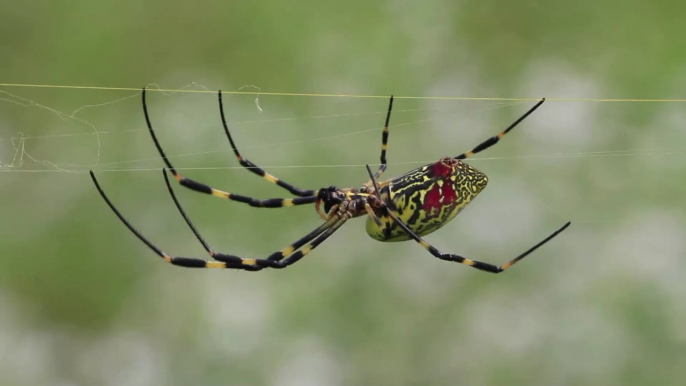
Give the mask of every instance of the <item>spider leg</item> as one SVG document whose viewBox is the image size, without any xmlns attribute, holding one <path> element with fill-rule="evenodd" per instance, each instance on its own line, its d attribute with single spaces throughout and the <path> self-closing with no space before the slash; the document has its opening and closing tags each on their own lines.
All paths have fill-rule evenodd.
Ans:
<svg viewBox="0 0 686 386">
<path fill-rule="evenodd" d="M 380 160 L 381 165 L 375 174 L 374 177 L 378 179 L 385 171 L 387 167 L 386 153 L 387 149 L 387 145 L 389 134 L 389 125 L 393 104 L 394 97 L 391 95 L 389 102 L 388 110 L 382 134 L 382 140 Z"/>
<path fill-rule="evenodd" d="M 450 261 L 468 265 L 480 270 L 496 274 L 504 271 L 552 239 L 567 228 L 572 223 L 569 222 L 540 242 L 510 261 L 500 266 L 495 265 L 479 261 L 468 259 L 455 254 L 447 254 L 443 253 L 433 246 L 428 243 L 415 233 L 405 224 L 390 210 L 386 207 L 386 212 L 393 220 L 399 226 L 412 238 L 425 249 L 434 256 L 442 260 Z M 377 198 L 381 199 L 378 190 L 378 186 L 368 165 L 367 169 L 370 176 L 376 189 Z"/>
<path fill-rule="evenodd" d="M 325 222 L 320 226 L 297 241 L 278 252 L 274 253 L 267 258 L 270 260 L 279 261 L 288 256 L 301 247 L 321 234 L 337 222 L 338 218 L 332 216 L 332 218 Z M 175 205 L 187 224 L 209 255 L 214 258 L 216 254 L 215 252 L 201 235 L 185 212 L 178 199 L 172 187 L 166 172 L 163 168 L 163 175 L 169 192 Z"/>
<path fill-rule="evenodd" d="M 473 149 L 469 151 L 459 155 L 454 158 L 456 159 L 463 159 L 468 158 L 494 145 L 511 130 L 515 127 L 525 119 L 539 107 L 546 100 L 543 97 L 540 101 L 524 114 L 503 131 L 497 135 L 490 138 L 483 142 Z"/>
<path fill-rule="evenodd" d="M 312 191 L 312 195 L 294 198 L 274 198 L 262 200 L 236 194 L 213 188 L 203 183 L 184 177 L 180 174 L 175 169 L 164 152 L 154 132 L 149 115 L 146 102 L 146 91 L 144 87 L 142 94 L 142 100 L 145 117 L 148 128 L 154 143 L 169 170 L 180 184 L 185 187 L 195 191 L 247 204 L 253 207 L 276 208 L 287 206 L 301 205 L 314 203 L 317 199 L 316 193 Z"/>
<path fill-rule="evenodd" d="M 218 97 L 222 123 L 226 134 L 237 159 L 242 166 L 249 170 L 249 171 L 262 177 L 268 181 L 277 185 L 287 190 L 292 194 L 301 197 L 311 196 L 316 194 L 316 191 L 302 189 L 285 182 L 267 172 L 247 159 L 242 157 L 230 133 L 226 120 L 224 110 L 221 89 L 218 93 Z"/>
<path fill-rule="evenodd" d="M 345 213 L 342 217 L 336 216 L 330 221 L 322 225 L 306 236 L 280 251 L 275 252 L 266 259 L 250 259 L 228 254 L 216 253 L 199 234 L 178 203 L 175 196 L 172 196 L 187 223 L 208 252 L 216 261 L 184 257 L 174 257 L 164 252 L 144 236 L 129 223 L 109 199 L 99 184 L 92 170 L 90 175 L 98 191 L 111 209 L 130 231 L 134 234 L 153 251 L 167 262 L 174 265 L 190 268 L 219 268 L 242 269 L 248 271 L 258 271 L 264 268 L 284 268 L 293 264 L 309 253 L 343 225 L 349 218 L 349 214 Z M 302 246 L 309 241 L 309 245 Z M 286 260 L 282 259 L 287 256 Z M 168 183 L 171 192 L 171 188 Z"/>
<path fill-rule="evenodd" d="M 430 253 L 434 256 L 442 260 L 450 261 L 468 265 L 480 270 L 496 274 L 504 271 L 552 239 L 567 228 L 572 222 L 568 222 L 560 228 L 540 242 L 510 261 L 500 266 L 475 260 L 468 259 L 455 254 L 447 254 L 443 253 L 433 246 L 428 243 L 412 231 L 394 214 L 390 211 L 386 211 L 390 216 L 405 232 Z"/>
<path fill-rule="evenodd" d="M 384 126 L 382 134 L 382 140 L 380 160 L 380 165 L 377 171 L 373 176 L 377 179 L 384 173 L 387 168 L 387 162 L 386 157 L 387 145 L 389 134 L 389 125 L 393 104 L 394 97 L 390 96 L 389 104 Z M 372 182 L 371 180 L 364 184 L 366 186 L 371 186 Z"/>
<path fill-rule="evenodd" d="M 323 242 L 341 227 L 351 217 L 347 212 L 341 216 L 343 217 L 336 216 L 331 220 L 336 220 L 333 224 L 327 228 L 323 232 L 307 245 L 296 251 L 287 257 L 285 260 L 281 261 L 277 260 L 277 254 L 275 253 L 270 256 L 267 260 L 257 260 L 257 263 L 262 269 L 267 267 L 280 269 L 281 268 L 285 268 L 297 262 Z M 290 246 L 279 252 L 283 257 L 284 251 L 291 251 Z"/>
</svg>

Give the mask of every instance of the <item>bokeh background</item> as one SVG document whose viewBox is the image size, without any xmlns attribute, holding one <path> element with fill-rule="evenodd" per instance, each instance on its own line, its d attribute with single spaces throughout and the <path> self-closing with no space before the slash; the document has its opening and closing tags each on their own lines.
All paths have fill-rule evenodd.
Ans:
<svg viewBox="0 0 686 386">
<path fill-rule="evenodd" d="M 258 273 L 174 268 L 160 261 L 117 220 L 95 191 L 86 171 L 94 168 L 110 197 L 140 230 L 171 254 L 204 257 L 203 251 L 174 208 L 158 170 L 163 166 L 145 129 L 138 91 L 0 87 L 0 384 L 7 385 L 563 385 L 681 385 L 686 375 L 686 181 L 686 104 L 677 102 L 550 101 L 498 145 L 470 162 L 490 176 L 489 187 L 454 222 L 426 238 L 444 251 L 495 263 L 508 261 L 570 219 L 574 223 L 567 231 L 503 275 L 491 275 L 434 259 L 413 243 L 379 243 L 367 237 L 361 220 L 353 221 L 291 269 Z M 381 95 L 552 98 L 683 98 L 686 81 L 685 3 L 677 1 L 440 1 L 160 2 L 75 0 L 67 2 L 8 2 L 0 7 L 0 83 L 9 83 L 178 89 Z M 226 95 L 226 111 L 242 154 L 299 187 L 357 186 L 366 180 L 365 163 L 377 163 L 386 98 Z M 388 177 L 447 155 L 457 155 L 504 128 L 534 102 L 397 99 L 392 120 Z M 214 93 L 149 93 L 149 105 L 160 139 L 175 164 L 191 177 L 234 192 L 263 198 L 283 196 L 286 192 L 238 168 L 222 131 Z M 177 194 L 203 234 L 219 250 L 251 257 L 264 256 L 285 246 L 321 223 L 311 207 L 256 209 L 180 189 Z"/>
</svg>

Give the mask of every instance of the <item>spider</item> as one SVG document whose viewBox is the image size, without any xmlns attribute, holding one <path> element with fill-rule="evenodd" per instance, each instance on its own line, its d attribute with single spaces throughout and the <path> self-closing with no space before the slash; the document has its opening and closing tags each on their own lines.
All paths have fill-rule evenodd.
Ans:
<svg viewBox="0 0 686 386">
<path fill-rule="evenodd" d="M 451 220 L 486 187 L 488 180 L 486 175 L 462 161 L 494 145 L 510 131 L 538 108 L 546 99 L 542 99 L 502 132 L 488 139 L 469 151 L 454 157 L 444 157 L 436 162 L 415 169 L 401 176 L 381 182 L 377 181 L 387 168 L 386 154 L 393 99 L 391 95 L 382 135 L 380 166 L 375 173 L 366 165 L 370 180 L 358 188 L 339 188 L 331 186 L 315 190 L 301 189 L 270 174 L 241 155 L 230 133 L 225 117 L 221 90 L 218 95 L 221 120 L 227 137 L 239 163 L 249 171 L 289 191 L 295 198 L 274 198 L 262 200 L 217 189 L 179 174 L 166 156 L 153 130 L 146 101 L 146 90 L 142 90 L 142 102 L 146 123 L 153 141 L 166 166 L 162 171 L 167 187 L 175 205 L 191 230 L 213 260 L 183 257 L 174 257 L 164 252 L 144 236 L 123 216 L 106 195 L 91 170 L 90 175 L 99 193 L 118 218 L 148 247 L 167 262 L 177 266 L 192 268 L 223 268 L 259 271 L 265 268 L 279 269 L 288 267 L 297 262 L 327 239 L 350 219 L 367 215 L 366 232 L 374 239 L 386 242 L 413 240 L 435 257 L 444 260 L 464 264 L 486 272 L 501 273 L 555 237 L 569 226 L 569 222 L 537 244 L 510 261 L 500 266 L 466 258 L 459 255 L 443 253 L 420 237 L 440 229 Z M 184 187 L 199 192 L 261 208 L 274 208 L 313 204 L 324 222 L 308 234 L 284 248 L 262 259 L 246 258 L 214 251 L 201 235 L 187 215 L 178 200 L 170 183 L 167 171 Z"/>
</svg>

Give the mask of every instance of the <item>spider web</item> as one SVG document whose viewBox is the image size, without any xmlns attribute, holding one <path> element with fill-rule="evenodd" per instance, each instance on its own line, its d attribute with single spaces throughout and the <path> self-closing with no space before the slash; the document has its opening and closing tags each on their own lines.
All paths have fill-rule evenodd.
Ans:
<svg viewBox="0 0 686 386">
<path fill-rule="evenodd" d="M 26 135 L 19 130 L 0 139 L 6 145 L 11 145 L 11 149 L 6 149 L 0 162 L 0 170 L 20 172 L 82 172 L 92 169 L 111 171 L 142 171 L 159 170 L 133 166 L 148 161 L 161 161 L 159 156 L 113 162 L 101 162 L 102 141 L 109 135 L 132 133 L 147 133 L 147 128 L 105 130 L 83 117 L 88 110 L 119 105 L 132 99 L 140 100 L 140 92 L 135 92 L 120 98 L 96 104 L 83 105 L 70 112 L 60 110 L 21 96 L 16 95 L 0 89 L 0 101 L 28 109 L 35 109 L 52 116 L 66 125 L 68 132 L 64 133 L 62 128 L 55 129 L 57 133 Z M 27 143 L 33 141 L 47 141 L 61 139 L 78 140 L 81 136 L 93 141 L 95 151 L 92 162 L 79 163 L 63 162 L 37 155 L 27 149 Z M 297 117 L 262 119 L 258 116 L 251 120 L 229 121 L 230 125 L 260 125 L 307 120 L 318 120 L 348 117 L 359 117 L 385 114 L 385 109 L 371 112 L 357 112 Z M 311 138 L 241 147 L 246 150 L 281 146 L 293 146 L 310 142 L 322 142 L 366 133 L 379 131 L 378 124 L 367 129 L 339 134 L 325 135 Z M 169 97 L 182 91 L 195 89 L 211 92 L 207 87 L 194 83 L 182 87 L 176 92 L 168 92 L 153 84 L 146 87 L 152 91 L 159 90 L 162 95 Z M 170 158 L 196 157 L 216 153 L 231 154 L 231 149 L 224 146 L 222 150 L 211 150 L 191 153 L 171 154 Z M 270 168 L 344 167 L 361 166 L 359 164 L 338 164 L 334 165 L 275 165 Z M 517 104 L 517 102 L 499 102 L 480 110 L 482 111 Z M 402 127 L 430 121 L 434 118 L 430 118 L 392 125 L 395 127 Z M 396 109 L 394 113 L 429 111 L 439 111 L 443 109 Z M 259 113 L 263 113 L 258 94 L 254 98 L 254 106 Z M 198 166 L 191 169 L 224 169 L 237 167 Z M 235 91 L 254 89 L 260 91 L 259 87 L 252 85 L 244 85 Z M 217 122 L 195 125 L 202 130 L 212 126 L 217 126 Z M 398 164 L 420 163 L 425 161 L 409 161 Z M 214 120 L 218 120 L 218 113 Z"/>
<path fill-rule="evenodd" d="M 12 127 L 6 122 L 0 133 L 0 150 L 0 172 L 55 172 L 84 173 L 91 169 L 113 172 L 156 171 L 160 168 L 137 166 L 150 161 L 162 161 L 155 153 L 149 157 L 105 162 L 102 158 L 102 144 L 112 135 L 118 135 L 148 133 L 141 121 L 137 128 L 122 128 L 109 124 L 107 129 L 87 116 L 89 111 L 107 108 L 117 108 L 127 101 L 139 106 L 140 92 L 127 91 L 125 96 L 95 104 L 84 104 L 72 110 L 59 109 L 29 98 L 13 94 L 0 88 L 0 101 L 7 105 L 28 110 L 31 115 L 39 114 L 51 128 L 50 133 L 44 134 L 44 129 L 38 129 L 36 133 L 29 134 Z M 483 156 L 473 160 L 539 159 L 543 161 L 547 159 L 593 157 L 624 157 L 672 155 L 686 155 L 682 149 L 656 148 L 605 150 L 584 152 L 545 153 L 495 157 Z M 256 90 L 253 100 L 254 119 L 228 121 L 234 130 L 242 130 L 243 126 L 276 124 L 309 120 L 322 120 L 342 118 L 378 116 L 385 114 L 385 110 L 318 115 L 299 117 L 264 118 L 259 116 L 265 111 L 260 104 L 260 87 L 253 85 L 243 85 L 235 91 Z M 379 130 L 379 125 L 368 124 L 369 128 L 341 133 L 318 135 L 314 137 L 241 146 L 240 151 L 288 146 L 306 146 L 342 140 L 356 141 L 354 137 Z M 84 138 L 91 142 L 91 154 L 82 158 L 91 159 L 81 162 L 56 160 L 60 157 L 47 155 L 51 146 L 32 148 L 31 143 L 38 142 L 59 146 L 70 147 L 63 140 L 77 141 Z M 465 114 L 464 110 L 452 106 L 405 109 L 395 109 L 393 118 L 397 119 L 399 114 L 411 112 L 435 112 L 433 117 L 391 124 L 392 128 L 401 128 L 456 118 Z M 209 88 L 194 82 L 173 91 L 164 90 L 154 83 L 147 86 L 150 91 L 158 91 L 157 96 L 172 97 L 186 91 L 198 90 L 213 93 Z M 170 159 L 179 159 L 218 154 L 231 155 L 231 149 L 224 144 L 221 149 L 169 154 Z M 471 111 L 472 115 L 523 104 L 522 101 L 497 101 L 484 103 Z M 364 166 L 364 163 L 337 163 L 333 164 L 290 165 L 264 165 L 269 168 L 335 168 Z M 199 165 L 192 167 L 178 167 L 179 170 L 188 169 L 212 170 L 217 169 L 236 169 L 240 166 Z M 416 165 L 434 161 L 434 159 L 416 159 L 392 162 L 388 165 Z M 195 124 L 196 129 L 203 130 L 218 125 L 218 111 L 214 116 L 210 115 L 211 122 Z M 65 148 L 61 154 L 74 152 Z"/>
<path fill-rule="evenodd" d="M 162 160 L 152 145 L 143 117 L 139 91 L 123 90 L 54 90 L 24 89 L 22 95 L 0 89 L 0 116 L 7 117 L 0 121 L 0 173 L 86 173 L 90 171 L 124 173 L 161 171 Z M 380 131 L 386 110 L 386 101 L 349 98 L 298 98 L 288 95 L 263 95 L 259 86 L 245 85 L 236 89 L 236 93 L 225 98 L 225 108 L 231 129 L 243 154 L 267 170 L 284 169 L 321 170 L 321 173 L 364 168 L 365 164 L 375 165 L 378 159 Z M 396 103 L 390 125 L 389 166 L 401 173 L 422 164 L 433 162 L 444 154 L 456 155 L 497 132 L 496 116 L 505 112 L 514 116 L 532 103 L 527 100 L 424 100 L 417 98 Z M 603 137 L 608 131 L 584 128 L 585 122 L 574 116 L 560 121 L 561 128 L 554 127 L 550 121 L 537 125 L 535 116 L 528 118 L 526 130 L 518 129 L 497 147 L 468 160 L 475 163 L 490 162 L 494 165 L 528 165 L 543 172 L 547 165 L 573 165 L 581 160 L 589 164 L 601 162 L 612 170 L 621 170 L 613 160 L 628 164 L 651 158 L 683 160 L 684 148 L 666 146 L 670 141 L 653 141 L 641 146 L 619 143 L 608 149 L 580 151 L 596 140 L 605 144 L 612 142 Z M 175 90 L 165 90 L 154 84 L 149 85 L 148 103 L 152 122 L 170 159 L 178 170 L 222 171 L 243 169 L 236 162 L 221 125 L 215 92 L 195 82 Z M 532 194 L 538 206 L 562 220 L 570 219 L 587 223 L 617 221 L 618 214 L 597 216 L 593 210 L 585 211 L 583 207 L 570 208 L 551 203 L 545 194 Z M 571 112 L 582 117 L 589 113 L 577 104 Z M 301 112 L 311 105 L 323 113 L 314 115 Z M 319 155 L 302 162 L 292 162 L 311 152 Z M 526 186 L 510 181 L 510 188 L 526 190 Z M 664 124 L 672 132 L 679 119 Z M 559 101 L 549 101 L 541 111 L 552 108 Z M 584 100 L 575 102 L 593 106 L 598 101 Z"/>
</svg>

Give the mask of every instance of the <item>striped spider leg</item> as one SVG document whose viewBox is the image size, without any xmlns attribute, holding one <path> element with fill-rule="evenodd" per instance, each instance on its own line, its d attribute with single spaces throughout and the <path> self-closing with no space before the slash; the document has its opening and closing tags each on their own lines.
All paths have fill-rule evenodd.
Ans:
<svg viewBox="0 0 686 386">
<path fill-rule="evenodd" d="M 200 234 L 183 209 L 175 195 L 164 170 L 163 171 L 167 186 L 174 202 L 187 224 L 213 260 L 207 260 L 196 258 L 170 256 L 149 240 L 130 223 L 119 211 L 104 192 L 92 171 L 90 175 L 98 191 L 107 204 L 125 226 L 153 251 L 167 262 L 173 265 L 190 268 L 219 268 L 240 269 L 248 271 L 257 271 L 267 268 L 283 269 L 297 262 L 323 242 L 344 224 L 353 215 L 348 211 L 341 211 L 334 213 L 328 221 L 284 249 L 273 253 L 265 259 L 245 258 L 229 254 L 215 252 Z"/>
<path fill-rule="evenodd" d="M 142 89 L 142 102 L 146 123 L 150 134 L 159 153 L 170 172 L 181 185 L 195 191 L 247 204 L 253 207 L 276 208 L 315 203 L 318 199 L 315 191 L 306 191 L 312 194 L 295 198 L 275 198 L 262 200 L 246 196 L 240 195 L 217 189 L 203 183 L 184 177 L 176 171 L 163 150 L 154 132 L 149 115 L 146 100 L 146 89 Z"/>
<path fill-rule="evenodd" d="M 568 222 L 559 229 L 540 242 L 510 261 L 500 266 L 495 265 L 465 258 L 455 254 L 447 254 L 443 253 L 433 246 L 428 243 L 424 240 L 399 219 L 397 215 L 387 207 L 384 210 L 385 214 L 392 218 L 395 223 L 415 241 L 435 257 L 443 260 L 455 262 L 467 265 L 480 270 L 496 274 L 504 271 L 552 239 L 567 228 L 572 222 Z M 379 187 L 369 165 L 366 165 L 368 173 L 375 188 L 375 193 L 380 201 L 381 199 Z"/>
</svg>

